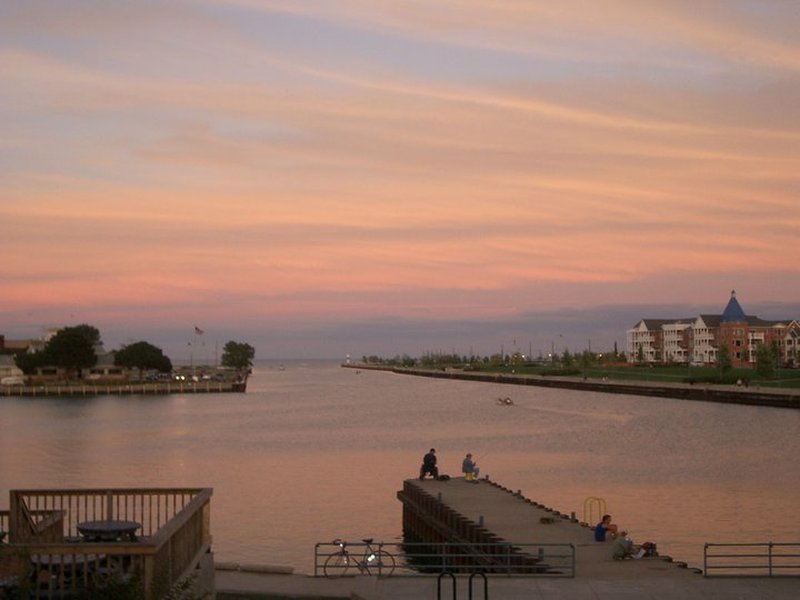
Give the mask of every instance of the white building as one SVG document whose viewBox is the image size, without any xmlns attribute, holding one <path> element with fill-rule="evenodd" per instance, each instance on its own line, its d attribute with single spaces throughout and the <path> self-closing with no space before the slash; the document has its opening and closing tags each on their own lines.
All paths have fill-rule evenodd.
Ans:
<svg viewBox="0 0 800 600">
<path fill-rule="evenodd" d="M 702 314 L 693 319 L 642 319 L 632 328 L 627 331 L 627 356 L 630 363 L 671 363 L 714 364 L 717 360 L 719 347 L 726 346 L 733 366 L 751 366 L 755 364 L 758 348 L 763 345 L 776 345 L 782 364 L 795 365 L 800 364 L 800 325 L 797 320 L 769 321 L 744 314 L 733 290 L 728 303 L 721 315 Z"/>
</svg>

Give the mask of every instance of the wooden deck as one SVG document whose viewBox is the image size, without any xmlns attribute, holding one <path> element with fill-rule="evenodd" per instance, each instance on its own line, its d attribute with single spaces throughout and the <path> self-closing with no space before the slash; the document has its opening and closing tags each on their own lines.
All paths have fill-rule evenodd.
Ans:
<svg viewBox="0 0 800 600">
<path fill-rule="evenodd" d="M 213 564 L 210 529 L 210 488 L 151 489 L 14 490 L 10 491 L 10 509 L 0 512 L 0 524 L 7 533 L 7 541 L 0 548 L 0 578 L 2 584 L 37 598 L 60 598 L 67 594 L 91 593 L 115 585 L 137 586 L 138 596 L 147 600 L 161 597 L 177 584 L 188 579 L 199 589 L 213 590 Z M 113 519 L 136 522 L 139 526 L 136 538 L 117 541 L 89 541 L 79 534 L 79 523 Z"/>
</svg>

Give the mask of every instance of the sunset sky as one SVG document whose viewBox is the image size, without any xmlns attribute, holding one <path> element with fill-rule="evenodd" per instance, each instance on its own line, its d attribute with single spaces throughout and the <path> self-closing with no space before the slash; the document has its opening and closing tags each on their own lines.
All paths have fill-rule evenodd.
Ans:
<svg viewBox="0 0 800 600">
<path fill-rule="evenodd" d="M 519 346 L 523 351 L 624 345 L 625 330 L 642 317 L 683 317 L 722 311 L 733 288 L 745 311 L 768 319 L 800 316 L 800 3 L 780 0 L 600 0 L 587 1 L 483 0 L 137 0 L 128 2 L 5 0 L 0 4 L 0 228 L 2 236 L 0 332 L 8 338 L 39 337 L 43 327 L 88 323 L 98 327 L 108 348 L 146 338 L 177 359 L 187 355 L 195 324 L 204 329 L 204 349 L 231 339 L 250 342 L 260 358 L 420 354 L 427 350 L 489 353 Z"/>
</svg>

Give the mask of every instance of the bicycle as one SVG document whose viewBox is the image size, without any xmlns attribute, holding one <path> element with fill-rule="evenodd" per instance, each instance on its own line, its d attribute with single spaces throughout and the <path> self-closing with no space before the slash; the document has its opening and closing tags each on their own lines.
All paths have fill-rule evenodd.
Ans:
<svg viewBox="0 0 800 600">
<path fill-rule="evenodd" d="M 324 575 L 329 578 L 343 577 L 351 566 L 355 566 L 361 574 L 385 576 L 391 575 L 395 568 L 395 559 L 393 555 L 379 546 L 376 550 L 372 546 L 374 539 L 368 538 L 361 541 L 366 545 L 363 556 L 359 558 L 351 554 L 347 548 L 348 542 L 337 538 L 333 543 L 339 546 L 338 550 L 332 553 L 327 557 L 323 566 Z"/>
</svg>

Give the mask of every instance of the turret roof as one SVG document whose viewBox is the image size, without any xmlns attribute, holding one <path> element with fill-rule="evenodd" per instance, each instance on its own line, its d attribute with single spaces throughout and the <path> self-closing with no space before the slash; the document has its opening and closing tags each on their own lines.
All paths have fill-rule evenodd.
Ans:
<svg viewBox="0 0 800 600">
<path fill-rule="evenodd" d="M 721 316 L 721 322 L 743 322 L 747 320 L 747 317 L 737 300 L 735 290 L 733 290 L 729 301 Z"/>
</svg>

